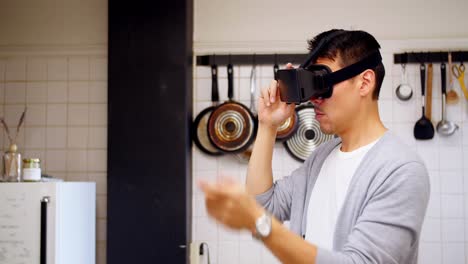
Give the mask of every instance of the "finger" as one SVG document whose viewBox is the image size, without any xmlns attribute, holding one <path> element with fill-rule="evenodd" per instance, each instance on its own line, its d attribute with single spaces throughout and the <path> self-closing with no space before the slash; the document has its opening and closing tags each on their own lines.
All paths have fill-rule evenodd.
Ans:
<svg viewBox="0 0 468 264">
<path fill-rule="evenodd" d="M 288 69 L 292 69 L 293 67 L 292 63 L 287 63 L 286 68 Z"/>
<path fill-rule="evenodd" d="M 204 192 L 207 199 L 222 199 L 226 198 L 229 194 L 229 190 L 225 190 L 228 189 L 222 186 L 218 183 L 210 183 L 206 181 L 202 180 L 198 180 L 198 184 L 201 190 Z"/>
<path fill-rule="evenodd" d="M 270 106 L 269 92 L 269 88 L 264 88 L 263 90 L 262 88 L 261 95 L 261 99 L 263 99 L 264 103 L 266 106 Z"/>
<path fill-rule="evenodd" d="M 277 91 L 278 90 L 280 89 L 277 89 L 277 82 L 278 81 L 274 80 L 270 83 L 270 102 L 273 103 L 276 101 Z"/>
</svg>

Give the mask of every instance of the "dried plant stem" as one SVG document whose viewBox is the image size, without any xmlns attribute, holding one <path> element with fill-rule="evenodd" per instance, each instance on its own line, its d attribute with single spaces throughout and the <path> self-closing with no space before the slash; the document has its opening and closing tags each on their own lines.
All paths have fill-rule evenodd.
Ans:
<svg viewBox="0 0 468 264">
<path fill-rule="evenodd" d="M 8 126 L 5 121 L 3 117 L 0 117 L 0 121 L 2 124 L 4 128 L 10 142 L 11 144 L 12 140 L 12 139 Z"/>
<path fill-rule="evenodd" d="M 16 143 L 17 138 L 19 134 L 20 128 L 24 122 L 26 111 L 27 113 L 27 108 L 26 106 L 20 118 L 17 128 L 15 137 L 13 142 L 11 143 Z"/>
</svg>

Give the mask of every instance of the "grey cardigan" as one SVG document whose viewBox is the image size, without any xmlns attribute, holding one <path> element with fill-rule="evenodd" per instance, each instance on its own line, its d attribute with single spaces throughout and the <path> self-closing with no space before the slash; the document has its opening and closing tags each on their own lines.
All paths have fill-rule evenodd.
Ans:
<svg viewBox="0 0 468 264">
<path fill-rule="evenodd" d="M 316 264 L 354 263 L 385 263 L 416 264 L 417 259 L 420 233 L 430 194 L 430 184 L 427 170 L 418 155 L 401 142 L 392 133 L 387 131 L 384 135 L 368 152 L 357 169 L 352 179 L 342 208 L 338 216 L 333 239 L 333 251 L 319 248 L 316 260 Z M 290 230 L 303 237 L 306 231 L 307 211 L 310 195 L 324 161 L 329 154 L 342 140 L 336 138 L 318 147 L 302 166 L 296 170 L 290 175 L 279 180 L 266 192 L 257 196 L 257 201 L 281 221 L 290 221 Z"/>
</svg>

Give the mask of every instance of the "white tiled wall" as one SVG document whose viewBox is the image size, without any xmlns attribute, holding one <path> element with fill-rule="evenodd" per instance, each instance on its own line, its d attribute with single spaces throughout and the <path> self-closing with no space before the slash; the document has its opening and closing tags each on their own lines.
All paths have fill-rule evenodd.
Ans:
<svg viewBox="0 0 468 264">
<path fill-rule="evenodd" d="M 400 81 L 401 66 L 393 64 L 393 53 L 410 49 L 414 50 L 430 48 L 432 42 L 424 42 L 424 47 L 419 47 L 420 43 L 404 42 L 382 42 L 384 62 L 387 73 L 382 89 L 379 103 L 381 116 L 386 126 L 407 143 L 409 147 L 415 149 L 425 161 L 430 174 L 432 193 L 421 237 L 419 264 L 447 264 L 468 263 L 468 161 L 468 101 L 462 100 L 456 105 L 448 105 L 448 119 L 457 123 L 461 127 L 452 137 L 442 137 L 436 134 L 433 140 L 425 141 L 416 141 L 413 136 L 413 128 L 421 113 L 421 105 L 419 65 L 407 65 L 409 81 L 413 88 L 414 97 L 406 102 L 399 101 L 393 93 Z M 247 165 L 237 160 L 235 156 L 210 157 L 202 153 L 194 145 L 193 152 L 193 173 L 194 177 L 193 208 L 193 241 L 207 241 L 211 249 L 212 263 L 279 263 L 261 244 L 253 240 L 248 232 L 232 232 L 217 224 L 207 216 L 203 196 L 196 186 L 197 179 L 206 179 L 214 181 L 222 172 L 244 183 Z M 210 104 L 210 67 L 197 66 L 194 75 L 194 116 Z M 287 175 L 300 164 L 289 156 L 281 144 L 276 144 L 273 159 L 273 170 L 275 179 Z M 251 66 L 238 66 L 234 68 L 235 84 L 234 98 L 249 106 L 249 79 Z M 432 120 L 435 126 L 440 119 L 441 100 L 440 83 L 440 64 L 435 64 L 434 69 Z M 273 72 L 272 65 L 258 66 L 258 87 L 266 87 L 272 78 Z M 219 86 L 221 101 L 226 100 L 227 88 L 226 67 L 219 67 Z M 454 87 L 461 96 L 457 82 Z M 450 49 L 450 40 L 446 44 Z"/>
<path fill-rule="evenodd" d="M 21 129 L 18 138 L 19 151 L 26 157 L 37 157 L 41 159 L 41 165 L 44 173 L 70 181 L 92 181 L 97 183 L 97 251 L 97 264 L 106 264 L 106 246 L 107 169 L 107 56 L 87 55 L 45 56 L 10 56 L 0 57 L 0 116 L 4 116 L 11 131 L 15 131 L 20 115 L 26 105 L 28 109 L 24 125 Z M 3 152 L 8 146 L 8 139 L 2 127 L 0 131 L 0 147 Z"/>
</svg>

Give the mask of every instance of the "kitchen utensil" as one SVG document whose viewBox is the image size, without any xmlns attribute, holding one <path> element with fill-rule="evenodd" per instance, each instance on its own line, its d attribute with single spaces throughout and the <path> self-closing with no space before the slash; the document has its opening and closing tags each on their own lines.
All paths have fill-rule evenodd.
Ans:
<svg viewBox="0 0 468 264">
<path fill-rule="evenodd" d="M 305 161 L 314 150 L 321 144 L 333 138 L 333 135 L 329 135 L 325 134 L 321 131 L 319 122 L 315 118 L 315 111 L 313 105 L 310 103 L 309 103 L 298 106 L 296 110 L 298 117 L 298 128 L 295 134 L 283 143 L 288 153 L 294 158 L 299 161 Z"/>
<path fill-rule="evenodd" d="M 211 75 L 212 79 L 211 96 L 212 106 L 206 108 L 197 115 L 194 121 L 193 126 L 193 139 L 196 146 L 204 153 L 209 155 L 216 156 L 222 155 L 222 152 L 214 146 L 211 142 L 209 138 L 208 131 L 208 121 L 211 114 L 216 107 L 218 103 L 219 99 L 218 88 L 217 65 L 213 64 L 211 67 Z"/>
<path fill-rule="evenodd" d="M 294 134 L 297 129 L 298 125 L 298 119 L 297 114 L 295 111 L 294 114 L 283 122 L 278 128 L 277 130 L 276 139 L 277 141 L 281 141 L 285 140 L 289 138 Z M 277 80 L 277 72 L 279 69 L 279 67 L 275 60 L 274 71 L 275 80 Z"/>
<path fill-rule="evenodd" d="M 407 81 L 406 64 L 402 64 L 402 76 L 400 85 L 396 88 L 395 93 L 398 99 L 405 101 L 409 100 L 412 97 L 413 93 L 412 88 Z"/>
<path fill-rule="evenodd" d="M 249 147 L 253 140 L 256 132 L 255 119 L 253 113 L 244 105 L 233 100 L 233 68 L 230 63 L 227 68 L 228 70 L 228 100 L 214 109 L 208 120 L 208 132 L 209 138 L 215 147 L 226 153 L 240 153 L 244 151 Z"/>
<path fill-rule="evenodd" d="M 465 71 L 465 67 L 462 61 L 460 65 L 460 66 L 453 65 L 452 67 L 452 71 L 454 75 L 458 80 L 460 85 L 460 87 L 462 90 L 466 99 L 468 100 L 468 91 L 465 85 L 464 81 Z"/>
<path fill-rule="evenodd" d="M 426 86 L 427 84 L 426 97 L 426 116 L 432 123 L 432 93 L 433 73 L 433 64 L 429 62 L 427 76 L 427 81 Z"/>
<path fill-rule="evenodd" d="M 446 103 L 451 104 L 455 104 L 458 102 L 459 98 L 458 94 L 453 88 L 453 74 L 451 70 L 452 68 L 452 55 L 450 51 L 448 54 L 448 58 L 449 76 L 449 89 L 446 95 Z"/>
<path fill-rule="evenodd" d="M 443 62 L 441 65 L 441 78 L 442 86 L 441 84 L 442 94 L 442 120 L 437 123 L 437 131 L 440 135 L 445 136 L 449 136 L 453 134 L 458 129 L 458 125 L 450 121 L 446 121 L 446 66 Z"/>
<path fill-rule="evenodd" d="M 433 125 L 430 120 L 426 118 L 425 113 L 425 76 L 426 68 L 424 64 L 421 64 L 420 69 L 421 86 L 422 98 L 422 116 L 416 123 L 414 127 L 413 133 L 415 138 L 421 140 L 425 140 L 432 139 L 434 135 L 434 129 Z"/>
<path fill-rule="evenodd" d="M 256 91 L 256 81 L 257 83 L 256 74 L 256 67 L 255 63 L 254 63 L 251 70 L 250 81 L 250 110 L 254 116 L 255 123 L 254 121 L 255 129 L 254 128 L 255 134 L 258 128 L 258 118 L 255 107 L 256 99 L 255 101 Z M 244 163 L 248 163 L 249 160 L 253 150 L 253 144 L 249 144 L 251 145 L 243 152 L 236 155 L 239 160 L 240 161 Z M 257 135 L 254 135 L 254 139 L 255 137 Z"/>
</svg>

